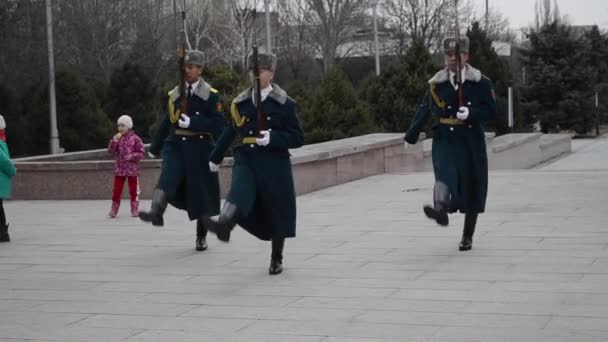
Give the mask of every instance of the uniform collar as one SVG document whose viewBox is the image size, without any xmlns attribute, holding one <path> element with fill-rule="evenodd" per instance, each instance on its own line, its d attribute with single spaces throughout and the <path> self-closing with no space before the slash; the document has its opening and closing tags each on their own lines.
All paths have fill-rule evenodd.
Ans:
<svg viewBox="0 0 608 342">
<path fill-rule="evenodd" d="M 463 71 L 463 81 L 479 82 L 482 77 L 481 71 L 473 67 L 467 63 Z M 444 69 L 436 73 L 429 81 L 429 83 L 435 83 L 437 84 L 446 82 L 450 82 L 450 78 L 451 76 L 448 68 L 444 68 Z"/>
</svg>

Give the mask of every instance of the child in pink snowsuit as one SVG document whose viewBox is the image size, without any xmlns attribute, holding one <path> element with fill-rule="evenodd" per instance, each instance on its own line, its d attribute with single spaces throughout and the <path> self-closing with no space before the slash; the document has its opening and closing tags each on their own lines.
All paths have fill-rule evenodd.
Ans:
<svg viewBox="0 0 608 342">
<path fill-rule="evenodd" d="M 128 184 L 131 203 L 131 217 L 138 217 L 139 197 L 139 186 L 138 182 L 139 170 L 139 163 L 144 155 L 144 148 L 142 140 L 132 131 L 133 125 L 131 117 L 127 115 L 122 115 L 117 122 L 118 133 L 110 140 L 108 147 L 108 151 L 116 157 L 114 172 L 115 173 L 111 210 L 109 214 L 109 218 L 115 218 L 118 212 L 120 206 L 122 191 L 124 186 L 125 180 L 128 180 Z"/>
</svg>

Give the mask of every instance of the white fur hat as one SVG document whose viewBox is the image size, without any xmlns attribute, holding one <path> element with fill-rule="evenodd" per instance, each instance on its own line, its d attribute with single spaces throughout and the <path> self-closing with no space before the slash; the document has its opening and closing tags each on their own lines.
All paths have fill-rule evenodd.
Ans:
<svg viewBox="0 0 608 342">
<path fill-rule="evenodd" d="M 128 115 L 123 115 L 119 117 L 117 121 L 117 124 L 124 124 L 127 128 L 132 129 L 133 127 L 133 123 L 132 118 Z"/>
<path fill-rule="evenodd" d="M 0 130 L 4 130 L 6 127 L 6 123 L 4 118 L 1 114 L 0 117 Z"/>
</svg>

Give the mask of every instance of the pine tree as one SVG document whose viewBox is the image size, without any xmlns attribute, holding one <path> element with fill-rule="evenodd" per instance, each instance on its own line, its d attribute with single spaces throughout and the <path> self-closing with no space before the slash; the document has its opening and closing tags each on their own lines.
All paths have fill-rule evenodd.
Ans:
<svg viewBox="0 0 608 342">
<path fill-rule="evenodd" d="M 585 34 L 585 41 L 587 45 L 586 54 L 586 61 L 593 70 L 593 80 L 591 81 L 594 93 L 596 91 L 600 99 L 606 99 L 608 96 L 608 36 L 601 34 L 597 26 L 594 26 L 590 31 Z M 605 101 L 599 101 L 600 108 L 594 108 L 594 116 L 593 120 L 599 131 L 599 126 L 605 119 L 605 113 L 607 109 L 605 105 Z"/>
<path fill-rule="evenodd" d="M 93 149 L 104 148 L 115 130 L 115 126 L 102 110 L 91 87 L 80 78 L 77 74 L 69 72 L 59 72 L 56 77 L 56 83 L 57 115 L 60 143 L 66 152 Z M 28 142 L 33 149 L 28 154 L 48 154 L 49 131 L 48 106 L 48 85 L 33 88 L 25 93 L 23 100 L 25 119 L 29 131 Z"/>
<path fill-rule="evenodd" d="M 561 129 L 571 129 L 580 134 L 588 133 L 593 124 L 592 116 L 593 76 L 592 68 L 585 61 L 585 47 L 584 40 L 574 37 L 569 27 L 557 21 L 551 23 L 543 25 L 537 30 L 533 30 L 530 35 L 530 49 L 523 51 L 523 61 L 529 76 L 526 84 L 522 89 L 524 97 L 522 103 L 525 116 L 531 121 L 540 121 L 543 133 Z"/>
<path fill-rule="evenodd" d="M 139 65 L 128 63 L 113 72 L 107 92 L 104 109 L 108 113 L 111 120 L 115 122 L 121 115 L 126 114 L 132 117 L 134 125 L 133 129 L 142 139 L 147 140 L 148 136 L 148 129 L 154 122 L 160 109 L 155 100 L 157 90 L 155 86 L 143 71 Z"/>
<path fill-rule="evenodd" d="M 11 153 L 11 157 L 15 157 L 23 155 L 26 153 L 26 142 L 24 138 L 25 135 L 23 118 L 20 110 L 17 96 L 12 89 L 2 85 L 0 85 L 0 113 L 5 119 L 7 134 L 7 143 Z"/>
<path fill-rule="evenodd" d="M 376 128 L 364 102 L 359 99 L 352 85 L 339 67 L 334 67 L 328 74 L 318 90 L 314 95 L 309 103 L 299 103 L 302 123 L 305 134 L 305 143 L 314 143 L 345 138 L 374 132 Z"/>
<path fill-rule="evenodd" d="M 490 122 L 486 123 L 487 129 L 493 130 L 498 134 L 502 134 L 508 132 L 508 88 L 511 81 L 510 73 L 508 64 L 502 61 L 492 46 L 492 42 L 488 37 L 486 32 L 481 29 L 479 22 L 474 22 L 471 28 L 467 31 L 467 35 L 470 41 L 469 58 L 469 64 L 478 69 L 487 77 L 491 80 L 494 86 L 495 90 L 497 105 L 497 112 L 495 118 Z M 514 112 L 514 122 L 517 124 L 522 124 L 523 118 L 517 116 L 518 112 Z"/>
<path fill-rule="evenodd" d="M 372 115 L 376 123 L 385 132 L 405 132 L 414 116 L 417 105 L 428 89 L 428 81 L 439 68 L 433 63 L 430 55 L 423 42 L 415 41 L 399 62 L 389 65 L 378 77 L 372 76 L 362 88 L 362 97 L 366 99 L 369 105 L 370 115 Z"/>
</svg>

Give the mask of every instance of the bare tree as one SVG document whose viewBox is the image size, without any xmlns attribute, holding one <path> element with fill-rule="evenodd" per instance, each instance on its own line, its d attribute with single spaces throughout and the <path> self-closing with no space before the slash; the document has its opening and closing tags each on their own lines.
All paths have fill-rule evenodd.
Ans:
<svg viewBox="0 0 608 342">
<path fill-rule="evenodd" d="M 494 8 L 490 8 L 488 15 L 488 27 L 484 27 L 484 30 L 487 34 L 490 39 L 494 40 L 498 40 L 508 42 L 513 42 L 516 38 L 514 33 L 510 29 L 509 21 L 501 12 Z M 475 21 L 483 22 L 481 18 L 476 18 Z"/>
<path fill-rule="evenodd" d="M 132 46 L 136 38 L 132 29 L 132 20 L 135 13 L 133 3 L 127 0 L 102 1 L 98 0 L 66 0 L 59 3 L 61 19 L 57 36 L 65 37 L 58 46 L 61 54 L 60 59 L 71 65 L 78 65 L 86 76 L 109 81 L 112 69 L 124 62 L 128 56 L 127 49 Z"/>
<path fill-rule="evenodd" d="M 397 54 L 403 54 L 413 40 L 420 40 L 432 51 L 438 49 L 442 38 L 454 29 L 455 15 L 454 0 L 384 0 L 382 4 L 387 16 L 389 17 L 389 25 L 395 30 L 398 42 L 397 47 Z M 461 30 L 466 29 L 467 25 L 471 22 L 473 10 L 473 6 L 470 0 L 459 1 L 458 6 L 459 26 Z"/>
<path fill-rule="evenodd" d="M 204 44 L 209 38 L 213 29 L 212 22 L 213 14 L 211 10 L 212 8 L 212 0 L 187 0 L 186 3 L 188 37 L 189 43 L 191 48 L 200 50 Z"/>
<path fill-rule="evenodd" d="M 231 65 L 235 62 L 239 63 L 243 69 L 246 67 L 246 60 L 252 44 L 254 30 L 256 30 L 256 35 L 260 38 L 262 26 L 256 24 L 264 16 L 255 16 L 256 11 L 262 2 L 262 0 L 227 0 L 225 4 L 226 12 L 224 16 L 216 16 L 218 20 L 214 21 L 214 28 L 209 38 L 209 42 L 214 50 L 214 54 L 213 59 L 222 61 Z"/>
<path fill-rule="evenodd" d="M 312 29 L 309 23 L 312 21 L 312 10 L 308 3 L 295 0 L 287 0 L 279 3 L 280 20 L 283 25 L 280 34 L 280 38 L 276 48 L 280 58 L 288 65 L 294 79 L 300 79 L 306 71 L 306 67 L 305 60 L 312 59 L 311 52 L 313 46 L 312 37 Z"/>
<path fill-rule="evenodd" d="M 154 81 L 158 81 L 162 77 L 163 73 L 166 69 L 166 61 L 176 56 L 174 31 L 170 29 L 175 23 L 175 18 L 171 7 L 171 0 L 133 0 L 136 7 L 132 23 L 135 39 L 134 43 L 129 54 L 129 61 L 144 67 Z"/>
<path fill-rule="evenodd" d="M 546 24 L 551 23 L 555 21 L 558 22 L 562 21 L 560 14 L 559 8 L 556 0 L 554 0 L 553 7 L 550 0 L 536 0 L 535 17 L 535 26 L 537 29 Z"/>
<path fill-rule="evenodd" d="M 315 45 L 323 60 L 324 71 L 327 72 L 334 65 L 337 54 L 338 47 L 344 43 L 347 42 L 369 4 L 369 0 L 304 0 L 314 15 L 311 17 L 313 26 L 314 35 L 316 38 Z"/>
</svg>

